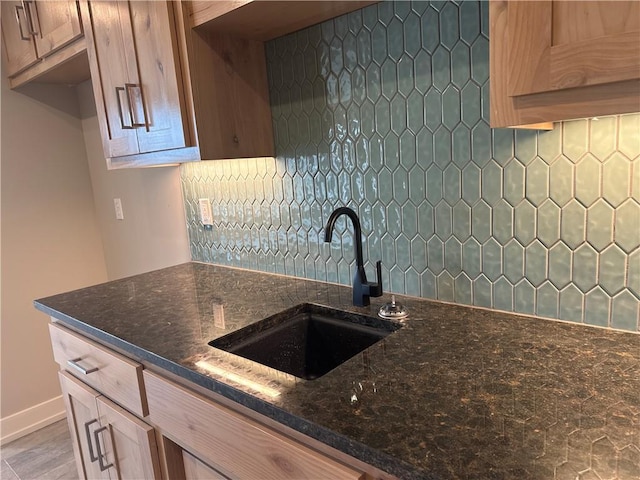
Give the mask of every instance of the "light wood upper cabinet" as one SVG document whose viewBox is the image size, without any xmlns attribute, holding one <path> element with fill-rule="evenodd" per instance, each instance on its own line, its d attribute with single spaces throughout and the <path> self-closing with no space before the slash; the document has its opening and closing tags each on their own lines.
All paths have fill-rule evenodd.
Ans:
<svg viewBox="0 0 640 480">
<path fill-rule="evenodd" d="M 89 42 L 89 57 L 105 155 L 109 158 L 187 147 L 191 141 L 184 127 L 182 114 L 184 110 L 177 58 L 175 33 L 171 6 L 165 2 L 128 2 L 96 1 L 82 4 L 83 16 L 89 24 L 86 29 Z"/>
<path fill-rule="evenodd" d="M 36 2 L 24 2 L 26 9 L 28 4 L 32 3 L 34 8 L 31 11 L 34 18 L 33 22 L 37 27 L 37 32 L 34 36 L 37 52 L 40 57 L 44 57 L 65 46 L 83 35 L 78 6 L 76 1 L 38 1 Z"/>
<path fill-rule="evenodd" d="M 519 1 L 493 0 L 490 5 L 491 127 L 502 127 L 640 111 L 640 3 L 636 1 Z"/>
<path fill-rule="evenodd" d="M 23 1 L 1 1 L 1 15 L 3 47 L 10 84 L 12 88 L 34 80 L 43 82 L 76 84 L 89 78 L 89 71 L 78 5 L 75 0 L 39 1 L 27 0 Z"/>
</svg>

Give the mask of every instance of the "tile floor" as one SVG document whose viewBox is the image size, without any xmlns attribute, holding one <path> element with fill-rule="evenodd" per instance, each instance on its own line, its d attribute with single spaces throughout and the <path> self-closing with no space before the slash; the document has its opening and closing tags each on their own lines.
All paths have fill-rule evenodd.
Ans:
<svg viewBox="0 0 640 480">
<path fill-rule="evenodd" d="M 73 449 L 66 419 L 64 419 L 5 445 L 0 450 L 1 465 L 0 480 L 78 480 L 78 475 L 73 454 Z"/>
</svg>

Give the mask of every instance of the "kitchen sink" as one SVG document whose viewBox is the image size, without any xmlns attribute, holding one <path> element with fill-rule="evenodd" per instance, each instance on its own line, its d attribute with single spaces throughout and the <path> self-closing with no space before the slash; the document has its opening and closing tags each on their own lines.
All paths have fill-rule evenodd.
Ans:
<svg viewBox="0 0 640 480">
<path fill-rule="evenodd" d="M 306 380 L 312 380 L 320 377 L 400 328 L 402 325 L 379 318 L 334 309 L 318 305 L 305 303 L 272 316 L 212 341 L 209 345 Z"/>
</svg>

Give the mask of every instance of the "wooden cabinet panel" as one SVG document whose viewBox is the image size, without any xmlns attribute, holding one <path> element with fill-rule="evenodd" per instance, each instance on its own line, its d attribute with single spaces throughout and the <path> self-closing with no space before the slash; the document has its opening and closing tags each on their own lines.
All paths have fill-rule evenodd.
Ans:
<svg viewBox="0 0 640 480">
<path fill-rule="evenodd" d="M 109 480 L 109 473 L 105 470 L 101 470 L 95 451 L 93 438 L 96 431 L 100 426 L 96 400 L 100 394 L 65 372 L 59 372 L 59 378 L 67 413 L 67 419 L 72 439 L 77 466 L 80 478 Z"/>
<path fill-rule="evenodd" d="M 509 60 L 509 95 L 514 96 L 629 80 L 640 78 L 640 26 L 635 21 L 614 23 L 608 20 L 612 11 L 622 18 L 629 15 L 640 16 L 640 6 L 634 1 L 606 2 L 588 2 L 582 1 L 570 2 L 534 1 L 512 2 L 508 8 L 508 31 L 510 47 Z"/>
<path fill-rule="evenodd" d="M 640 111 L 640 11 L 640 4 L 633 1 L 535 1 L 509 2 L 505 0 L 492 0 L 490 4 L 490 29 L 491 127 L 511 127 L 537 123 Z"/>
<path fill-rule="evenodd" d="M 104 455 L 106 465 L 111 464 L 110 470 L 111 480 L 122 479 L 160 479 L 161 476 L 154 429 L 104 397 L 100 397 L 96 399 L 100 421 L 102 428 L 96 436 L 100 442 L 100 450 Z"/>
<path fill-rule="evenodd" d="M 8 76 L 12 76 L 37 62 L 38 58 L 35 47 L 35 44 L 30 33 L 31 28 L 30 23 L 29 4 L 23 5 L 23 1 L 1 1 L 1 14 L 2 36 L 3 46 L 7 62 L 6 64 Z"/>
<path fill-rule="evenodd" d="M 206 30 L 219 33 L 226 33 L 262 41 L 273 39 L 378 2 L 380 0 L 349 0 L 345 1 L 341 0 L 318 1 L 314 0 L 297 1 L 255 0 L 218 0 L 214 2 L 207 0 L 197 0 L 189 2 L 190 26 L 197 27 L 201 30 Z"/>
<path fill-rule="evenodd" d="M 37 52 L 39 57 L 44 57 L 74 41 L 83 35 L 78 6 L 75 0 L 69 1 L 42 1 L 34 2 L 35 6 L 33 11 L 36 18 L 33 23 L 37 25 L 37 33 L 34 37 Z"/>
<path fill-rule="evenodd" d="M 185 480 L 228 480 L 228 477 L 226 477 L 219 472 L 210 467 L 192 455 L 185 451 L 183 451 L 183 461 L 185 473 Z"/>
<path fill-rule="evenodd" d="M 95 96 L 103 141 L 105 156 L 109 158 L 180 148 L 188 145 L 183 126 L 182 105 L 183 99 L 175 51 L 176 43 L 171 6 L 165 2 L 133 2 L 93 1 L 81 3 L 83 17 L 88 19 L 89 24 L 85 29 L 89 41 L 88 50 Z"/>
<path fill-rule="evenodd" d="M 56 324 L 50 324 L 49 327 L 55 361 L 62 367 L 87 384 L 114 400 L 129 410 L 141 416 L 145 416 L 148 410 L 143 388 L 142 366 L 136 362 L 104 348 L 99 345 Z M 82 373 L 83 368 L 86 373 Z"/>
<path fill-rule="evenodd" d="M 183 444 L 225 475 L 235 478 L 287 479 L 314 478 L 365 479 L 365 474 L 325 456 L 294 441 L 217 403 L 192 393 L 145 370 L 145 385 L 149 398 L 149 421 Z"/>
</svg>

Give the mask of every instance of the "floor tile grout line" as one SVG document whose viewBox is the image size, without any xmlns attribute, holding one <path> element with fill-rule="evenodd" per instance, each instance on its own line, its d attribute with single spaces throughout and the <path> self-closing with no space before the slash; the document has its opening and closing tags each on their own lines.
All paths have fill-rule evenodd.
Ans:
<svg viewBox="0 0 640 480">
<path fill-rule="evenodd" d="M 2 460 L 7 466 L 18 480 L 21 480 L 20 476 L 17 473 L 6 459 L 2 459 Z"/>
</svg>

